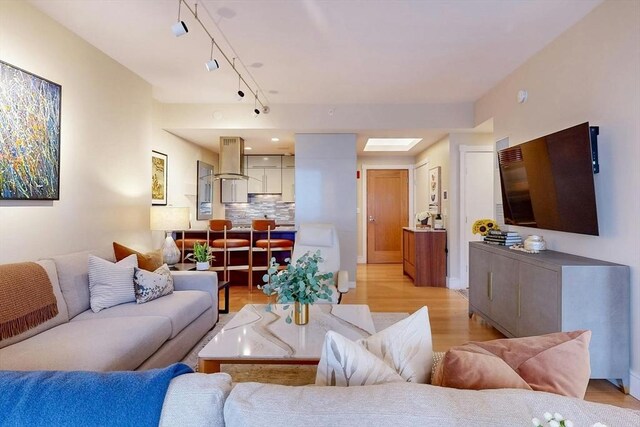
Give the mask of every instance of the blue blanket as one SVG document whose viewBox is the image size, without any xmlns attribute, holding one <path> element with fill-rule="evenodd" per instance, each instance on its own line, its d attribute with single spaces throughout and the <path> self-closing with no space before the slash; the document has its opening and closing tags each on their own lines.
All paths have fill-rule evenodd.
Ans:
<svg viewBox="0 0 640 427">
<path fill-rule="evenodd" d="M 0 426 L 158 426 L 164 399 L 171 379 L 182 374 L 193 372 L 186 364 L 175 364 L 166 368 L 137 372 L 110 372 L 106 373 L 92 372 L 35 371 L 29 372 L 0 371 Z"/>
</svg>

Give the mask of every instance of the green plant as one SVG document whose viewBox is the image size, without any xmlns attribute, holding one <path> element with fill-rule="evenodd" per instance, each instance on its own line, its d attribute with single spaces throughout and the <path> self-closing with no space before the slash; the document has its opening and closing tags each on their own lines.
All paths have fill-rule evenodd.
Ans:
<svg viewBox="0 0 640 427">
<path fill-rule="evenodd" d="M 195 242 L 194 245 L 193 252 L 185 257 L 196 262 L 208 262 L 212 260 L 215 260 L 215 256 L 212 254 L 213 250 L 209 245 L 205 243 Z"/>
<path fill-rule="evenodd" d="M 284 310 L 288 309 L 290 304 L 297 302 L 304 304 L 312 304 L 320 299 L 331 300 L 333 292 L 329 286 L 333 285 L 333 272 L 320 273 L 318 266 L 323 260 L 319 250 L 314 253 L 307 252 L 296 260 L 295 264 L 290 263 L 288 259 L 284 260 L 288 263 L 285 269 L 279 270 L 279 265 L 274 258 L 271 259 L 268 271 L 263 277 L 265 284 L 258 287 L 267 295 L 277 295 L 276 303 L 285 305 Z M 291 314 L 286 319 L 287 324 L 291 322 Z M 270 304 L 266 310 L 270 310 Z"/>
</svg>

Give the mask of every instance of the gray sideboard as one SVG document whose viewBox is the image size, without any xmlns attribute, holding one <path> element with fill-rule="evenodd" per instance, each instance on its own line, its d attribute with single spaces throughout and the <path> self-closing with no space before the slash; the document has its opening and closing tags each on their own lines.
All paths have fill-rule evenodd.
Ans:
<svg viewBox="0 0 640 427">
<path fill-rule="evenodd" d="M 469 249 L 469 315 L 477 314 L 508 337 L 520 337 L 583 329 L 593 331 L 590 346 L 591 378 L 613 379 L 621 380 L 624 388 L 628 393 L 630 353 L 630 274 L 628 266 L 552 251 L 543 251 L 537 254 L 530 254 L 480 242 L 471 242 Z"/>
</svg>

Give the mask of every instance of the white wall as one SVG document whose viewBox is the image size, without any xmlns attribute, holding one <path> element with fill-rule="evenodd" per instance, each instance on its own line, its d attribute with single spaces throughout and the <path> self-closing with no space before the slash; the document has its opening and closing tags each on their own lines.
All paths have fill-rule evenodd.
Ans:
<svg viewBox="0 0 640 427">
<path fill-rule="evenodd" d="M 640 234 L 640 128 L 640 4 L 636 1 L 607 1 L 539 52 L 483 97 L 476 104 L 476 124 L 493 117 L 495 140 L 508 136 L 511 145 L 519 143 L 587 121 L 600 127 L 599 147 L 601 172 L 595 176 L 596 195 L 600 233 L 598 237 L 543 230 L 518 228 L 522 234 L 542 234 L 551 249 L 624 264 L 631 266 L 632 366 L 631 393 L 640 398 L 640 252 L 638 245 Z M 530 99 L 524 104 L 516 104 L 516 94 L 520 88 L 528 90 Z M 620 301 L 620 309 L 628 309 L 628 301 Z"/>
<path fill-rule="evenodd" d="M 295 134 L 296 166 L 295 171 L 296 193 L 296 226 L 310 222 L 335 224 L 340 239 L 341 269 L 348 271 L 350 281 L 355 286 L 356 274 L 357 244 L 356 215 L 356 134 Z"/>
<path fill-rule="evenodd" d="M 62 85 L 60 200 L 51 202 L 0 202 L 0 263 L 27 260 L 96 247 L 110 246 L 113 239 L 141 246 L 150 246 L 149 218 L 150 194 L 150 167 L 152 98 L 149 84 L 24 1 L 1 1 L 0 6 L 0 59 Z"/>
</svg>

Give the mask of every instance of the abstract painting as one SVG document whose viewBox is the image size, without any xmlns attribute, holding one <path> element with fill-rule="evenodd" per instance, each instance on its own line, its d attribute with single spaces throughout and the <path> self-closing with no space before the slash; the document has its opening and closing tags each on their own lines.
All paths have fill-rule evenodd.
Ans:
<svg viewBox="0 0 640 427">
<path fill-rule="evenodd" d="M 440 173 L 441 169 L 439 166 L 429 169 L 429 212 L 433 214 L 439 214 L 441 205 L 440 198 L 440 189 L 441 185 L 440 178 Z"/>
<path fill-rule="evenodd" d="M 61 86 L 57 84 L 4 62 L 0 61 L 0 146 L 0 200 L 59 200 L 60 183 Z"/>
<path fill-rule="evenodd" d="M 151 185 L 152 195 L 152 205 L 167 205 L 167 187 L 168 165 L 168 155 L 156 151 L 152 151 L 152 181 Z"/>
</svg>

